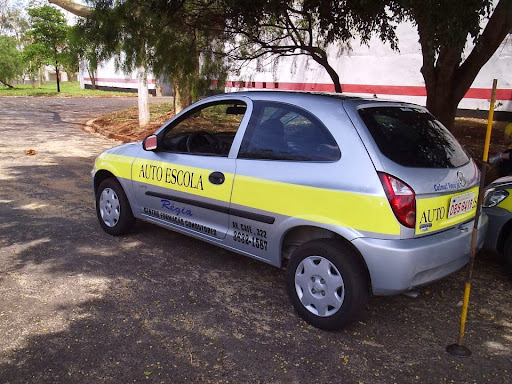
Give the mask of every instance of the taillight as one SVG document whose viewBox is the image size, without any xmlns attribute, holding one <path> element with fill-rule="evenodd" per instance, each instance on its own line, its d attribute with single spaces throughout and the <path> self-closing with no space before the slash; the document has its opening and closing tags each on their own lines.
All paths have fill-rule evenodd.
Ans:
<svg viewBox="0 0 512 384">
<path fill-rule="evenodd" d="M 379 177 L 389 202 L 396 217 L 400 223 L 409 228 L 414 228 L 416 220 L 416 203 L 415 194 L 411 187 L 395 177 L 383 173 L 379 173 Z"/>
</svg>

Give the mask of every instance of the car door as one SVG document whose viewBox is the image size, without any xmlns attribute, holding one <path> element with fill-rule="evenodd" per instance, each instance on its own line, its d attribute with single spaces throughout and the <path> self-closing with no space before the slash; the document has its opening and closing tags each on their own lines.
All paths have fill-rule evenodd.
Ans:
<svg viewBox="0 0 512 384">
<path fill-rule="evenodd" d="M 303 215 L 311 218 L 320 217 L 324 211 L 328 211 L 329 193 L 318 194 L 326 175 L 343 173 L 335 163 L 341 156 L 339 147 L 322 123 L 308 111 L 289 104 L 272 101 L 255 101 L 252 114 L 243 138 L 237 158 L 237 171 L 232 191 L 230 224 L 232 228 L 229 238 L 234 247 L 248 253 L 252 256 L 278 266 L 281 259 L 281 237 L 291 216 Z"/>
<path fill-rule="evenodd" d="M 153 150 L 142 150 L 132 166 L 133 185 L 140 216 L 150 221 L 197 236 L 221 241 L 226 235 L 228 227 L 230 198 L 235 171 L 235 159 L 229 156 L 233 141 L 246 113 L 247 105 L 242 99 L 220 98 L 213 101 L 199 103 L 186 110 L 157 132 L 157 148 Z"/>
</svg>

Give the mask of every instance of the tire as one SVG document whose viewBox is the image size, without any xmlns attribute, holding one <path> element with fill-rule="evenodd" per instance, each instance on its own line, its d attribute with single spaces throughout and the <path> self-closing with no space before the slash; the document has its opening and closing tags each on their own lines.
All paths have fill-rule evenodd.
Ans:
<svg viewBox="0 0 512 384">
<path fill-rule="evenodd" d="M 369 295 L 368 274 L 359 256 L 350 247 L 339 241 L 328 239 L 319 239 L 307 242 L 298 248 L 292 255 L 287 267 L 286 278 L 287 292 L 296 311 L 307 323 L 324 330 L 336 330 L 340 329 L 357 319 L 364 311 Z"/>
<path fill-rule="evenodd" d="M 127 198 L 119 182 L 113 178 L 109 178 L 101 182 L 96 194 L 96 212 L 100 225 L 105 232 L 113 236 L 119 236 L 125 234 L 133 225 L 135 221 Z"/>
<path fill-rule="evenodd" d="M 512 232 L 508 234 L 506 239 L 505 242 L 503 250 L 503 254 L 507 269 L 512 272 Z"/>
</svg>

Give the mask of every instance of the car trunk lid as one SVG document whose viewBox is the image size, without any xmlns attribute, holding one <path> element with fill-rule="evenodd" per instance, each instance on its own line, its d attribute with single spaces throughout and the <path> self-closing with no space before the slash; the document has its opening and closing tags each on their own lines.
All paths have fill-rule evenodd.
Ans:
<svg viewBox="0 0 512 384">
<path fill-rule="evenodd" d="M 465 152 L 450 132 L 424 108 L 414 105 L 402 103 L 371 102 L 360 105 L 349 114 L 364 143 L 377 171 L 391 176 L 408 185 L 414 192 L 416 199 L 416 219 L 411 236 L 420 236 L 451 228 L 474 218 L 476 211 L 476 204 L 478 196 L 479 172 L 474 162 Z"/>
</svg>

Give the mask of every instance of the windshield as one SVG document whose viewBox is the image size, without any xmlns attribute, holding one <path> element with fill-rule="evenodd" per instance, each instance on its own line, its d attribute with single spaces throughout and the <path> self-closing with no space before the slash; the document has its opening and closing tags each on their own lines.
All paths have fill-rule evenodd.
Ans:
<svg viewBox="0 0 512 384">
<path fill-rule="evenodd" d="M 447 129 L 445 128 L 427 112 L 421 109 L 416 109 L 408 107 L 370 107 L 360 109 L 359 113 L 383 155 L 402 166 L 428 168 L 454 168 L 462 166 L 468 162 L 469 158 L 460 145 Z"/>
</svg>

